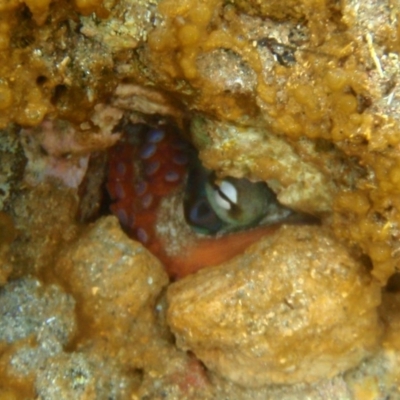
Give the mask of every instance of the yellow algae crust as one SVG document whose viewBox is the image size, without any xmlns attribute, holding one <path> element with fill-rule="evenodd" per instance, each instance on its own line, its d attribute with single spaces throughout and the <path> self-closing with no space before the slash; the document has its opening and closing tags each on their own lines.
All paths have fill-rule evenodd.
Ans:
<svg viewBox="0 0 400 400">
<path fill-rule="evenodd" d="M 10 0 L 0 5 L 0 128 L 14 124 L 25 128 L 36 127 L 44 121 L 61 119 L 74 126 L 76 137 L 88 129 L 95 135 L 102 128 L 91 119 L 98 103 L 111 103 L 122 109 L 146 114 L 185 115 L 188 120 L 204 120 L 208 125 L 188 134 L 199 150 L 202 161 L 220 176 L 232 175 L 267 181 L 282 201 L 289 206 L 321 217 L 323 226 L 357 255 L 366 255 L 374 278 L 383 286 L 399 267 L 400 182 L 399 69 L 400 30 L 398 6 L 390 0 L 346 1 L 295 0 L 261 2 L 249 0 L 226 1 L 218 0 L 139 0 L 133 5 L 129 0 L 21 1 Z M 43 185 L 27 190 L 22 186 L 21 191 L 13 196 L 11 215 L 21 235 L 8 247 L 13 257 L 14 275 L 49 273 L 59 250 L 77 236 L 78 227 L 75 221 L 78 205 L 74 195 L 53 185 Z M 121 309 L 99 298 L 98 282 L 92 285 L 94 292 L 87 292 L 79 277 L 87 273 L 80 259 L 87 249 L 78 248 L 68 254 L 78 262 L 72 266 L 66 258 L 59 262 L 58 270 L 77 297 L 84 297 L 85 314 L 100 310 L 98 327 L 112 327 L 112 315 Z M 378 288 L 371 282 L 374 304 L 368 311 L 371 318 L 356 316 L 356 321 L 374 326 L 360 333 L 360 337 L 375 341 L 374 308 L 378 301 Z M 313 380 L 312 369 L 303 368 L 293 380 Z M 124 287 L 119 302 L 126 308 L 134 299 Z M 397 351 L 394 329 L 390 329 L 385 344 Z M 278 366 L 275 381 L 285 381 L 287 377 Z M 331 290 L 327 284 L 323 304 L 329 305 Z M 361 307 L 358 298 L 350 296 L 350 307 Z M 5 282 L 10 272 L 6 264 L 2 277 Z M 342 368 L 357 364 L 359 355 Z M 130 88 L 130 94 L 121 95 L 121 89 Z M 157 290 L 150 295 L 150 303 L 157 294 Z M 119 289 L 119 279 L 111 281 Z M 85 275 L 88 284 L 93 276 Z M 133 293 L 140 294 L 137 286 Z"/>
<path fill-rule="evenodd" d="M 149 34 L 148 47 L 141 52 L 141 59 L 149 65 L 145 74 L 162 88 L 180 93 L 187 106 L 209 117 L 242 125 L 245 137 L 246 126 L 260 125 L 274 134 L 281 135 L 297 149 L 302 151 L 300 141 L 308 139 L 317 148 L 322 141 L 329 143 L 338 154 L 335 169 L 349 175 L 346 162 L 352 159 L 354 171 L 363 170 L 358 178 L 337 186 L 331 197 L 333 218 L 329 221 L 337 237 L 371 257 L 374 268 L 372 273 L 383 285 L 396 270 L 399 260 L 398 244 L 400 216 L 398 196 L 400 163 L 398 148 L 400 143 L 399 98 L 395 83 L 399 75 L 398 61 L 399 35 L 396 6 L 389 2 L 379 3 L 379 17 L 375 17 L 373 1 L 363 3 L 358 7 L 350 2 L 343 2 L 340 7 L 332 2 L 303 1 L 291 8 L 292 2 L 239 2 L 239 9 L 255 16 L 242 15 L 235 6 L 212 0 L 208 0 L 200 3 L 188 0 L 177 3 L 169 0 L 162 0 L 157 7 L 164 20 Z M 211 84 L 198 61 L 203 55 L 219 49 L 234 52 L 256 75 L 255 88 L 251 97 L 227 87 L 223 91 L 219 85 Z M 231 165 L 231 151 L 225 151 L 220 142 L 211 140 L 202 157 L 205 164 L 220 165 L 224 175 L 235 174 L 238 165 Z M 315 149 L 312 154 L 305 154 L 333 183 L 338 180 L 320 159 L 326 155 Z M 265 179 L 261 167 L 258 174 L 248 173 L 255 179 Z M 243 154 L 241 168 L 246 170 L 248 161 Z M 236 65 L 232 64 L 232 80 L 236 77 Z M 282 46 L 284 53 L 278 53 L 276 42 Z M 299 25 L 306 32 L 300 36 Z M 281 19 L 274 22 L 266 17 Z M 340 158 L 346 161 L 340 165 Z M 164 62 L 157 64 L 159 58 Z"/>
</svg>

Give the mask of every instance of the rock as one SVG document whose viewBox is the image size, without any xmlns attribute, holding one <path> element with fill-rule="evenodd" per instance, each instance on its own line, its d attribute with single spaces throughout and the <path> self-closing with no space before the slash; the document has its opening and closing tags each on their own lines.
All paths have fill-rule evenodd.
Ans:
<svg viewBox="0 0 400 400">
<path fill-rule="evenodd" d="M 17 237 L 10 245 L 8 260 L 12 267 L 14 276 L 20 276 L 45 274 L 53 269 L 58 252 L 69 242 L 75 239 L 79 230 L 76 220 L 79 199 L 75 190 L 55 185 L 50 182 L 46 182 L 33 187 L 26 186 L 15 194 L 12 210 L 9 214 L 13 219 L 17 233 Z"/>
<path fill-rule="evenodd" d="M 206 167 L 224 176 L 232 176 L 238 178 L 245 177 L 255 181 L 265 181 L 275 193 L 280 203 L 295 210 L 315 215 L 323 215 L 332 211 L 332 202 L 336 189 L 335 184 L 318 170 L 310 163 L 302 159 L 291 145 L 279 135 L 274 134 L 266 129 L 243 127 L 225 122 L 216 121 L 199 116 L 195 116 L 192 120 L 190 127 L 192 139 L 196 145 L 200 147 L 200 158 Z M 230 162 L 226 163 L 226 157 L 229 157 Z"/>
<path fill-rule="evenodd" d="M 0 342 L 12 343 L 31 336 L 38 342 L 44 342 L 52 338 L 65 346 L 75 333 L 76 326 L 76 322 L 74 318 L 74 309 L 75 303 L 72 297 L 66 294 L 56 285 L 50 285 L 46 287 L 37 280 L 30 278 L 26 278 L 14 281 L 3 287 L 0 291 Z"/>
<path fill-rule="evenodd" d="M 145 306 L 152 306 L 162 289 L 168 282 L 167 276 L 160 262 L 140 244 L 128 238 L 121 229 L 116 217 L 106 217 L 99 220 L 86 231 L 75 244 L 68 248 L 58 260 L 56 268 L 57 273 L 71 288 L 72 293 L 81 301 L 79 308 L 85 320 L 85 324 L 92 326 L 95 332 L 100 329 L 109 331 L 114 337 L 117 332 L 122 335 L 128 331 L 139 311 Z"/>
<path fill-rule="evenodd" d="M 269 384 L 291 384 L 303 382 L 312 382 L 331 377 L 357 365 L 376 348 L 381 331 L 377 315 L 376 308 L 380 302 L 380 287 L 370 276 L 363 265 L 352 258 L 347 250 L 330 236 L 324 228 L 312 226 L 284 226 L 274 235 L 265 237 L 251 247 L 243 254 L 219 266 L 203 270 L 171 285 L 168 290 L 168 322 L 177 340 L 178 347 L 191 351 L 211 370 L 245 387 L 257 387 Z"/>
<path fill-rule="evenodd" d="M 0 375 L 5 374 L 8 378 L 7 383 L 12 385 L 15 378 L 17 382 L 24 378 L 33 379 L 37 370 L 40 370 L 49 358 L 62 352 L 64 347 L 70 343 L 76 332 L 75 303 L 73 298 L 56 285 L 45 286 L 37 280 L 32 278 L 24 278 L 11 282 L 0 289 L 0 347 L 8 345 L 8 350 L 0 356 L 0 365 L 5 365 L 5 372 L 1 371 Z"/>
<path fill-rule="evenodd" d="M 99 220 L 85 231 L 81 237 L 60 256 L 56 268 L 57 274 L 68 286 L 77 299 L 77 308 L 82 328 L 78 353 L 52 358 L 37 378 L 38 392 L 44 398 L 57 398 L 62 399 L 82 397 L 101 399 L 106 398 L 161 398 L 167 394 L 168 398 L 197 399 L 198 389 L 209 390 L 209 385 L 202 366 L 198 360 L 175 348 L 168 328 L 159 315 L 165 313 L 165 308 L 159 301 L 160 294 L 169 281 L 161 263 L 139 243 L 128 238 L 121 229 L 116 217 L 106 217 Z M 77 390 L 75 369 L 83 372 L 81 388 Z M 58 385 L 51 384 L 55 379 Z"/>
<path fill-rule="evenodd" d="M 74 353 L 63 353 L 49 360 L 42 369 L 38 371 L 35 386 L 36 391 L 40 399 L 56 400 L 81 399 L 97 399 L 101 400 L 112 399 L 131 399 L 130 394 L 134 381 L 132 373 L 130 378 L 124 376 L 112 360 L 104 360 L 93 355 L 73 352 Z"/>
<path fill-rule="evenodd" d="M 3 286 L 7 281 L 8 276 L 11 274 L 12 270 L 11 264 L 9 260 L 9 246 L 15 238 L 17 233 L 15 228 L 13 219 L 9 215 L 5 213 L 0 210 L 0 286 Z"/>
</svg>

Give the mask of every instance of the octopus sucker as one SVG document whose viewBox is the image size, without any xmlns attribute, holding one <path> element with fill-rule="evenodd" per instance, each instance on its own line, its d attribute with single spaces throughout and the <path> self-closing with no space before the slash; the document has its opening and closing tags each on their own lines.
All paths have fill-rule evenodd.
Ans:
<svg viewBox="0 0 400 400">
<path fill-rule="evenodd" d="M 122 141 L 112 148 L 109 153 L 109 170 L 107 184 L 107 190 L 112 202 L 110 209 L 113 214 L 117 216 L 123 228 L 129 236 L 149 245 L 154 241 L 154 228 L 157 208 L 161 198 L 177 188 L 184 180 L 186 172 L 185 154 L 181 154 L 184 143 L 179 147 L 181 140 L 178 132 L 173 129 L 159 128 L 153 128 L 137 123 L 133 128 L 126 129 L 125 135 Z"/>
<path fill-rule="evenodd" d="M 121 225 L 129 237 L 139 241 L 149 250 L 162 261 L 171 279 L 180 279 L 205 267 L 216 265 L 228 260 L 241 253 L 250 245 L 265 235 L 272 234 L 283 222 L 296 222 L 306 220 L 303 216 L 278 203 L 274 192 L 263 182 L 252 182 L 244 178 L 240 179 L 229 177 L 218 179 L 215 173 L 203 167 L 193 146 L 185 140 L 176 126 L 170 125 L 149 126 L 141 124 L 126 127 L 124 136 L 120 142 L 110 150 L 107 190 L 111 199 L 110 211 L 119 219 Z M 172 196 L 178 196 L 182 204 L 169 211 L 169 219 L 175 220 L 175 228 L 157 230 L 163 211 L 162 200 Z M 179 236 L 179 251 L 171 251 L 168 235 Z"/>
</svg>

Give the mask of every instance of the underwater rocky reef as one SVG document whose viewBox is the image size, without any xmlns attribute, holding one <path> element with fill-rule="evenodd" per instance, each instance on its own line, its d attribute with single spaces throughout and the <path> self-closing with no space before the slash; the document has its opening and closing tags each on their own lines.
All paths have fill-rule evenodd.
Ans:
<svg viewBox="0 0 400 400">
<path fill-rule="evenodd" d="M 378 400 L 400 398 L 400 271 L 400 95 L 399 90 L 400 4 L 392 0 L 268 0 L 73 0 L 11 0 L 0 3 L 0 399 L 165 399 Z"/>
</svg>

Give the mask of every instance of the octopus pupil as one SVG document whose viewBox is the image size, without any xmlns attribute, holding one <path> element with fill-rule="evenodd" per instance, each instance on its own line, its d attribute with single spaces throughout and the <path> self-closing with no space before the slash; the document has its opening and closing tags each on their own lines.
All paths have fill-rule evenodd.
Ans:
<svg viewBox="0 0 400 400">
<path fill-rule="evenodd" d="M 196 232 L 205 233 L 211 234 L 216 233 L 221 229 L 222 224 L 220 220 L 217 216 L 212 208 L 205 198 L 201 198 L 203 199 L 198 200 L 196 204 L 191 208 L 189 213 L 188 222 Z"/>
<path fill-rule="evenodd" d="M 205 218 L 209 216 L 211 211 L 211 209 L 209 205 L 203 199 L 197 206 L 197 208 L 193 208 L 193 214 L 195 214 L 195 218 L 193 218 L 193 220 L 197 220 L 196 222 Z"/>
</svg>

